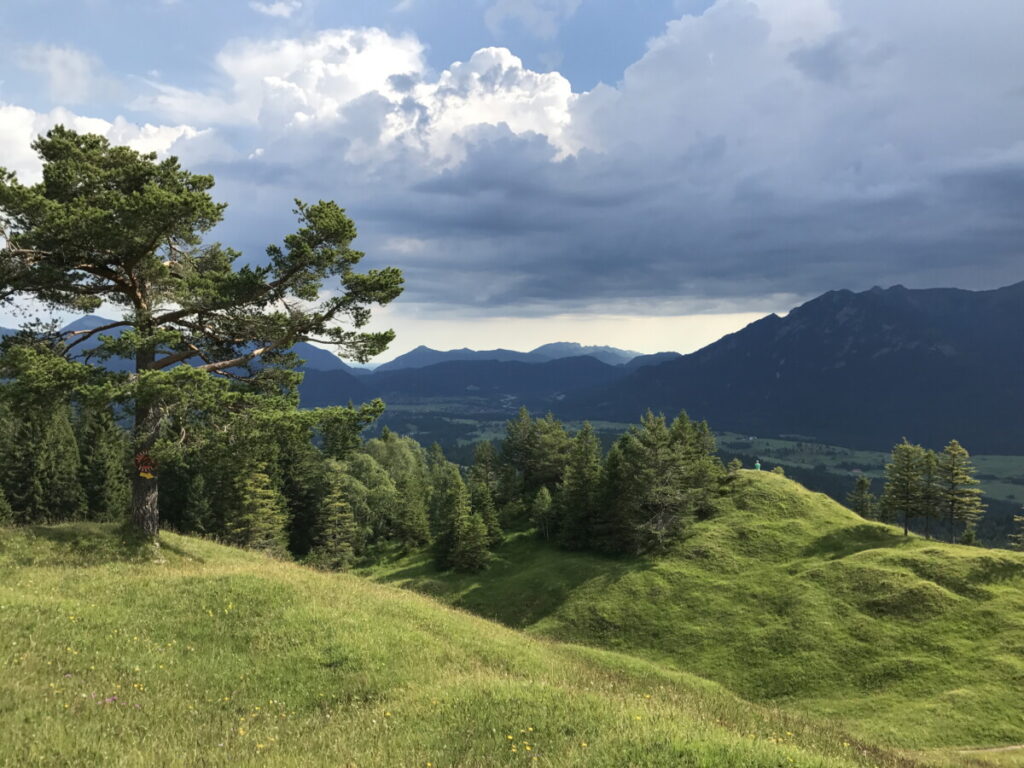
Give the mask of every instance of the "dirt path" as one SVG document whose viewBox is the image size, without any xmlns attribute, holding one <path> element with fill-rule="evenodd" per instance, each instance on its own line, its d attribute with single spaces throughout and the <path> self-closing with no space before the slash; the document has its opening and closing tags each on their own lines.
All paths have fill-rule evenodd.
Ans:
<svg viewBox="0 0 1024 768">
<path fill-rule="evenodd" d="M 1020 745 L 1015 745 L 999 747 L 962 749 L 956 751 L 962 754 L 969 754 L 988 753 L 1024 750 L 1024 744 Z"/>
</svg>

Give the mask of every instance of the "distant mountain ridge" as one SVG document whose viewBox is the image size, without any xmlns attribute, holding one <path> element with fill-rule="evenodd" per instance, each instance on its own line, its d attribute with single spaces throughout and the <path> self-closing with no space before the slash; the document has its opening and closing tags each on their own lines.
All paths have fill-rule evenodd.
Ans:
<svg viewBox="0 0 1024 768">
<path fill-rule="evenodd" d="M 302 370 L 329 371 L 350 371 L 354 370 L 332 352 L 301 341 L 291 349 L 305 361 Z M 114 320 L 91 314 L 76 319 L 60 329 L 64 331 L 92 330 L 115 322 Z M 119 336 L 124 328 L 115 328 L 96 335 L 79 345 L 77 355 L 96 348 L 99 344 L 99 335 Z M 134 371 L 134 362 L 123 358 L 113 358 L 105 362 L 106 369 L 118 371 Z M 0 328 L 0 337 L 18 332 L 13 329 Z"/>
<path fill-rule="evenodd" d="M 572 393 L 558 407 L 564 417 L 633 421 L 646 407 L 671 413 L 685 407 L 693 417 L 707 418 L 716 428 L 765 435 L 788 433 L 849 446 L 884 448 L 904 437 L 937 447 L 955 437 L 977 453 L 1024 453 L 1024 282 L 994 290 L 876 288 L 858 293 L 845 290 L 829 292 L 794 309 L 784 318 L 772 314 L 694 353 L 644 369 L 611 383 Z"/>
<path fill-rule="evenodd" d="M 444 352 L 421 347 L 372 372 L 354 371 L 330 353 L 307 344 L 295 348 L 308 361 L 299 394 L 304 408 L 384 397 L 389 403 L 414 405 L 425 412 L 442 402 L 444 414 L 502 412 L 525 405 L 535 410 L 552 410 L 563 419 L 633 422 L 648 408 L 671 415 L 684 408 L 695 418 L 707 419 L 717 429 L 762 436 L 796 435 L 815 441 L 884 451 L 903 437 L 937 448 L 955 437 L 975 453 L 1024 455 L 1024 286 L 1024 282 L 993 290 L 878 288 L 860 292 L 836 289 L 805 303 L 783 317 L 769 315 L 689 355 L 663 353 L 631 357 L 626 364 L 610 364 L 588 354 L 551 360 L 543 354 L 600 349 L 562 343 L 527 352 L 455 350 Z"/>
<path fill-rule="evenodd" d="M 444 362 L 459 361 L 515 361 L 529 363 L 539 363 L 572 357 L 589 356 L 609 365 L 624 365 L 643 354 L 634 351 L 624 350 L 609 346 L 586 346 L 573 342 L 553 342 L 527 352 L 504 349 L 476 350 L 465 348 L 442 351 L 422 345 L 379 366 L 374 370 L 382 372 L 413 368 L 422 368 Z M 671 355 L 677 353 L 657 353 L 661 355 Z"/>
</svg>

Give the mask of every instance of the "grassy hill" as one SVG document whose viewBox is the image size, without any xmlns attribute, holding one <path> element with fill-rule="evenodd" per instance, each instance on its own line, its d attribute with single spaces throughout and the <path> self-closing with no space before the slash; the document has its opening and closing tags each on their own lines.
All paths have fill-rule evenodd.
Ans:
<svg viewBox="0 0 1024 768">
<path fill-rule="evenodd" d="M 912 766 L 921 764 L 852 739 L 827 721 L 746 703 L 716 684 L 621 654 L 559 644 L 513 631 L 414 594 L 349 575 L 326 575 L 200 540 L 164 534 L 163 562 L 122 542 L 111 527 L 80 524 L 0 531 L 0 766 L 520 766 Z"/>
<path fill-rule="evenodd" d="M 414 588 L 538 636 L 624 651 L 716 680 L 747 699 L 784 705 L 792 710 L 835 717 L 868 740 L 910 748 L 991 746 L 1024 743 L 1024 713 L 1019 692 L 1024 688 L 1024 555 L 936 543 L 861 518 L 827 498 L 776 474 L 742 471 L 726 513 L 697 525 L 675 555 L 655 561 L 605 558 L 561 552 L 525 535 L 514 538 L 501 550 L 495 567 L 478 577 L 435 573 L 425 555 L 393 562 L 369 572 L 374 578 Z"/>
</svg>

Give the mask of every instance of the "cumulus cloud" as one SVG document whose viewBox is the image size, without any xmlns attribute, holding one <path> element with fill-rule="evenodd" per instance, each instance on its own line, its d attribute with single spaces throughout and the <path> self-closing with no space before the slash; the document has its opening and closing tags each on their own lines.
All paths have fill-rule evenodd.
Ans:
<svg viewBox="0 0 1024 768">
<path fill-rule="evenodd" d="M 30 145 L 37 137 L 56 125 L 63 125 L 79 132 L 101 134 L 116 144 L 127 145 L 141 152 L 155 152 L 162 155 L 183 151 L 189 141 L 199 143 L 210 135 L 208 131 L 201 131 L 187 125 L 172 126 L 133 123 L 120 116 L 111 121 L 79 115 L 62 108 L 43 113 L 17 106 L 0 103 L 0 166 L 17 173 L 21 183 L 33 183 L 41 180 L 41 165 Z"/>
<path fill-rule="evenodd" d="M 264 15 L 287 19 L 302 8 L 302 2 L 299 0 L 280 0 L 276 2 L 259 2 L 254 0 L 248 4 L 255 11 Z"/>
<path fill-rule="evenodd" d="M 311 38 L 236 42 L 217 55 L 216 63 L 229 85 L 222 91 L 194 92 L 154 82 L 155 94 L 137 105 L 157 110 L 169 119 L 203 123 L 246 125 L 274 134 L 296 130 L 322 130 L 326 125 L 346 141 L 349 158 L 356 162 L 374 161 L 389 147 L 416 148 L 426 160 L 444 165 L 464 158 L 463 138 L 480 126 L 507 126 L 514 134 L 539 133 L 564 155 L 575 149 L 567 131 L 574 96 L 569 81 L 557 73 L 537 73 L 525 67 L 520 59 L 504 48 L 482 48 L 464 62 L 456 62 L 435 77 L 429 77 L 422 43 L 410 36 L 395 37 L 379 29 L 325 31 Z"/>
</svg>

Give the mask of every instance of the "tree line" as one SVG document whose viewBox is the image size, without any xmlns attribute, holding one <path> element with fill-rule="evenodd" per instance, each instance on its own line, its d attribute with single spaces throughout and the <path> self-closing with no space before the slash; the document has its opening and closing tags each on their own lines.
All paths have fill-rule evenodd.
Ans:
<svg viewBox="0 0 1024 768">
<path fill-rule="evenodd" d="M 871 479 L 861 474 L 847 498 L 848 506 L 863 517 L 902 525 L 906 536 L 912 523 L 918 523 L 928 539 L 944 530 L 947 540 L 970 544 L 976 543 L 976 528 L 986 509 L 969 453 L 956 439 L 950 441 L 940 453 L 904 439 L 893 448 L 885 468 L 885 483 L 881 494 L 877 499 L 871 491 Z M 1018 540 L 1011 537 L 1011 545 Z"/>
</svg>

